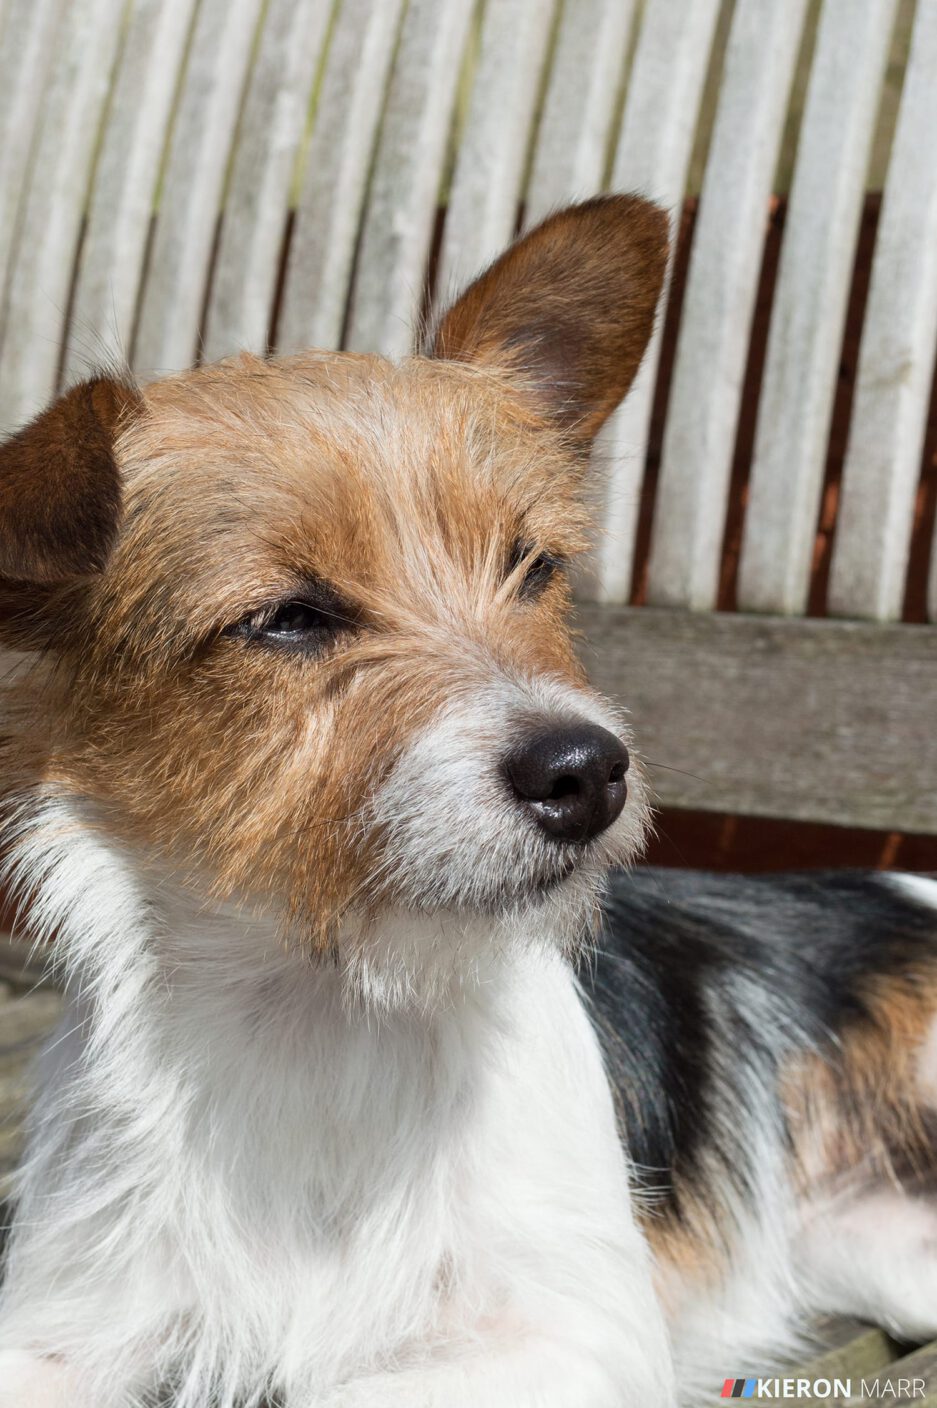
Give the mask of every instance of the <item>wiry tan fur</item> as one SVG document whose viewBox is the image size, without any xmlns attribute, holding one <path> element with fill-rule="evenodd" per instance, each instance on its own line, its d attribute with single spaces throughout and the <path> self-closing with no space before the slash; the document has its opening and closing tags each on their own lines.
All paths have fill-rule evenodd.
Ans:
<svg viewBox="0 0 937 1408">
<path fill-rule="evenodd" d="M 926 970 L 901 977 L 870 977 L 864 997 L 865 1013 L 844 1027 L 832 1054 L 804 1056 L 792 1063 L 784 1081 L 783 1097 L 792 1138 L 793 1177 L 804 1195 L 849 1181 L 860 1186 L 876 1181 L 912 1188 L 933 1172 L 935 1123 L 933 1110 L 929 1112 L 919 1078 L 920 1055 L 937 1020 L 937 959 Z"/>
<path fill-rule="evenodd" d="M 270 362 L 247 356 L 154 384 L 146 391 L 143 412 L 126 423 L 115 446 L 124 486 L 124 527 L 106 573 L 61 604 L 73 617 L 53 730 L 27 695 L 18 742 L 46 775 L 109 810 L 127 837 L 210 882 L 214 896 L 286 897 L 315 943 L 324 942 L 349 902 L 367 906 L 387 897 L 387 881 L 370 883 L 380 866 L 381 839 L 363 822 L 362 803 L 442 699 L 468 695 L 496 667 L 584 683 L 564 620 L 569 590 L 560 578 L 535 602 L 517 599 L 519 572 L 507 573 L 514 544 L 571 559 L 586 543 L 586 521 L 578 494 L 581 464 L 525 395 L 496 372 L 418 359 L 396 367 L 378 358 L 308 354 Z M 301 588 L 309 577 L 324 578 L 360 610 L 363 629 L 315 661 L 301 662 L 222 634 L 251 611 Z"/>
</svg>

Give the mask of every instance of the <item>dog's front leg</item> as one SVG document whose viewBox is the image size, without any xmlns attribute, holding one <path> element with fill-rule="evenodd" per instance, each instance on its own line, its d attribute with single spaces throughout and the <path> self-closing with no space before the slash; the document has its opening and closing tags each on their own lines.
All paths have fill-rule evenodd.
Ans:
<svg viewBox="0 0 937 1408">
<path fill-rule="evenodd" d="M 70 1370 L 63 1363 L 24 1351 L 0 1351 L 0 1408 L 66 1408 L 81 1403 L 80 1391 Z"/>
<path fill-rule="evenodd" d="M 140 1403 L 144 1388 L 143 1381 L 134 1377 L 133 1383 L 124 1384 L 113 1381 L 103 1390 L 99 1381 L 89 1381 L 69 1363 L 62 1358 L 28 1350 L 0 1350 L 0 1408 L 132 1408 Z"/>
<path fill-rule="evenodd" d="M 322 1398 L 313 1399 L 314 1408 L 670 1408 L 675 1401 L 669 1356 L 653 1345 L 612 1343 L 592 1344 L 519 1332 L 514 1341 L 482 1338 L 460 1350 L 452 1347 L 438 1361 L 365 1377 L 342 1386 Z"/>
<path fill-rule="evenodd" d="M 315 1408 L 396 1408 L 657 1408 L 674 1400 L 653 1395 L 654 1389 L 622 1388 L 585 1366 L 571 1366 L 558 1373 L 555 1355 L 548 1352 L 547 1347 L 533 1343 L 524 1354 L 473 1369 L 462 1366 L 384 1375 L 344 1387 L 324 1400 L 315 1400 Z"/>
<path fill-rule="evenodd" d="M 482 1122 L 473 1131 L 473 1167 L 460 1182 L 452 1278 L 433 1330 L 422 1346 L 401 1346 L 393 1369 L 354 1378 L 320 1400 L 324 1408 L 666 1408 L 675 1402 L 669 1340 L 653 1284 L 651 1257 L 631 1204 L 628 1171 L 616 1130 L 610 1095 L 595 1039 L 568 975 L 557 969 L 527 981 L 528 1006 L 517 1018 L 517 1043 L 506 1051 L 488 1089 Z M 295 1408 L 310 1408 L 307 1396 Z"/>
<path fill-rule="evenodd" d="M 455 1320 L 440 1326 L 433 1342 L 401 1351 L 394 1366 L 354 1378 L 320 1397 L 286 1397 L 290 1408 L 474 1408 L 670 1408 L 676 1402 L 669 1340 L 643 1245 L 630 1244 L 613 1207 L 609 1206 L 609 1241 L 588 1244 L 578 1241 L 576 1227 L 557 1227 L 558 1239 L 542 1249 L 549 1257 L 539 1262 L 535 1249 L 515 1280 L 512 1297 L 500 1308 L 472 1322 L 454 1307 Z"/>
<path fill-rule="evenodd" d="M 676 1401 L 669 1338 L 652 1278 L 646 1246 L 628 1211 L 626 1188 L 619 1199 L 603 1198 L 601 1170 L 597 1172 L 594 1199 L 586 1207 L 530 1200 L 526 1208 L 508 1203 L 515 1241 L 493 1237 L 486 1247 L 502 1293 L 490 1297 L 467 1283 L 456 1286 L 432 1333 L 421 1342 L 402 1345 L 391 1362 L 355 1375 L 328 1392 L 286 1394 L 287 1408 L 671 1408 Z"/>
</svg>

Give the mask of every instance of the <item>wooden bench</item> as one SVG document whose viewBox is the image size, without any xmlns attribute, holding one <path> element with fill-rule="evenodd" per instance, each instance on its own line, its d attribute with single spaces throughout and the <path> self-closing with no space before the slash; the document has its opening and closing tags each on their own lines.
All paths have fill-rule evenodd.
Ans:
<svg viewBox="0 0 937 1408">
<path fill-rule="evenodd" d="M 0 1207 L 9 1194 L 11 1175 L 22 1148 L 21 1124 L 24 1104 L 28 1096 L 30 1063 L 60 1017 L 62 1004 L 60 995 L 50 987 L 39 966 L 31 962 L 26 947 L 0 936 Z"/>
<path fill-rule="evenodd" d="M 664 805 L 937 832 L 937 733 L 930 725 L 937 668 L 934 627 L 900 625 L 911 566 L 920 578 L 932 556 L 916 506 L 933 515 L 933 477 L 920 478 L 937 328 L 937 83 L 935 0 L 692 0 L 492 0 L 482 9 L 469 0 L 4 0 L 0 51 L 0 426 L 14 427 L 90 364 L 116 356 L 147 376 L 236 350 L 328 345 L 406 353 L 419 320 L 526 225 L 560 202 L 609 186 L 647 191 L 679 215 L 688 183 L 700 185 L 698 208 L 675 295 L 633 394 L 606 434 L 599 543 L 582 594 L 604 608 L 584 611 L 603 685 L 630 704 Z M 830 457 L 846 309 L 858 305 L 862 336 L 855 382 L 846 395 L 844 453 Z M 779 151 L 790 178 L 776 268 L 765 270 L 765 233 Z M 865 267 L 854 262 L 872 147 L 884 190 Z M 815 555 L 822 509 L 827 584 L 817 607 Z M 926 614 L 937 617 L 937 571 L 931 569 Z M 727 550 L 736 556 L 724 615 Z M 854 619 L 890 624 L 857 631 Z"/>
<path fill-rule="evenodd" d="M 554 206 L 603 188 L 644 190 L 672 209 L 676 250 L 669 304 L 633 394 L 603 436 L 599 544 L 582 584 L 582 616 L 597 683 L 629 705 L 665 805 L 937 833 L 937 559 L 932 563 L 934 484 L 927 436 L 937 329 L 937 0 L 486 0 L 133 0 L 1 0 L 0 22 L 0 427 L 14 428 L 90 365 L 116 357 L 147 377 L 237 350 L 337 345 L 404 355 L 421 320 L 513 236 Z M 54 994 L 0 998 L 2 1102 L 17 1096 L 21 1053 L 53 1017 Z M 878 1368 L 896 1349 L 874 1331 L 843 1352 Z M 847 327 L 862 332 L 854 381 L 838 376 Z M 765 244 L 774 191 L 783 186 L 783 231 Z M 696 197 L 693 221 L 681 217 L 687 192 Z"/>
</svg>

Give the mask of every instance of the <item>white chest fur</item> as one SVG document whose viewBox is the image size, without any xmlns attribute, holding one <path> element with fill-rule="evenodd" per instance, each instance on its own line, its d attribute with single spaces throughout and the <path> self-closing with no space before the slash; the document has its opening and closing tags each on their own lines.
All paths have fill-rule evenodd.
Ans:
<svg viewBox="0 0 937 1408">
<path fill-rule="evenodd" d="M 339 971 L 283 953 L 262 926 L 145 897 L 131 863 L 86 832 L 20 861 L 39 871 L 40 919 L 60 924 L 73 996 L 66 1029 L 46 1057 L 0 1329 L 0 1346 L 58 1356 L 74 1367 L 89 1405 L 130 1404 L 158 1378 L 174 1380 L 180 1405 L 253 1403 L 274 1387 L 289 1405 L 388 1402 L 391 1380 L 407 1402 L 433 1404 L 467 1402 L 565 1403 L 538 1390 L 566 1374 L 586 1405 L 667 1402 L 666 1345 L 649 1282 L 645 1250 L 631 1216 L 627 1179 L 597 1045 L 565 962 L 534 944 L 473 965 L 474 981 L 430 1012 L 417 1008 L 380 1014 L 347 1005 Z"/>
</svg>

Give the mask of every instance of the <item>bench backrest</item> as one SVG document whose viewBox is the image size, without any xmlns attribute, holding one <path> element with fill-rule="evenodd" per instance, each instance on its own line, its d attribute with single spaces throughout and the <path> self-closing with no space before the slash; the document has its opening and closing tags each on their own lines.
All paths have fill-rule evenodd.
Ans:
<svg viewBox="0 0 937 1408">
<path fill-rule="evenodd" d="M 710 684 L 685 676 L 728 737 L 717 767 L 712 758 L 713 733 L 659 693 L 660 651 L 686 628 L 611 608 L 632 600 L 653 406 L 659 406 L 664 319 L 632 397 L 613 419 L 601 448 L 607 471 L 599 541 L 586 594 L 608 609 L 587 614 L 605 684 L 638 703 L 639 725 L 671 767 L 708 776 L 701 790 L 670 773 L 658 779 L 665 801 L 937 830 L 937 798 L 910 801 L 910 779 L 880 791 L 925 724 L 866 709 L 872 692 L 888 697 L 907 627 L 862 634 L 863 695 L 834 727 L 821 776 L 774 778 L 757 748 L 741 753 L 724 711 L 774 714 L 773 740 L 788 726 L 766 668 L 753 695 L 746 674 L 787 641 L 814 656 L 796 726 L 821 732 L 842 704 L 843 676 L 824 672 L 844 637 L 802 621 L 768 639 L 740 617 L 730 651 L 717 607 L 732 493 L 741 505 L 735 602 L 740 610 L 803 618 L 807 610 L 844 330 L 882 85 L 896 23 L 913 24 L 875 239 L 835 522 L 827 601 L 830 614 L 888 622 L 902 617 L 937 334 L 937 0 L 486 0 L 156 0 L 0 0 L 0 425 L 12 429 L 90 365 L 119 357 L 145 377 L 238 350 L 327 345 L 406 353 L 421 319 L 526 225 L 561 203 L 606 187 L 641 190 L 667 203 L 678 227 L 707 93 L 714 93 L 712 128 L 679 306 L 641 595 L 652 606 L 696 612 L 691 635 L 714 663 Z M 809 73 L 773 291 L 747 485 L 734 474 L 774 176 L 796 74 Z M 847 751 L 869 751 L 876 739 L 886 755 L 858 765 L 849 798 L 832 797 Z M 924 626 L 913 628 L 926 663 L 913 697 L 927 700 L 935 641 Z M 937 759 L 928 744 L 915 757 L 915 776 Z M 937 619 L 937 570 L 931 574 L 929 613 Z"/>
</svg>

